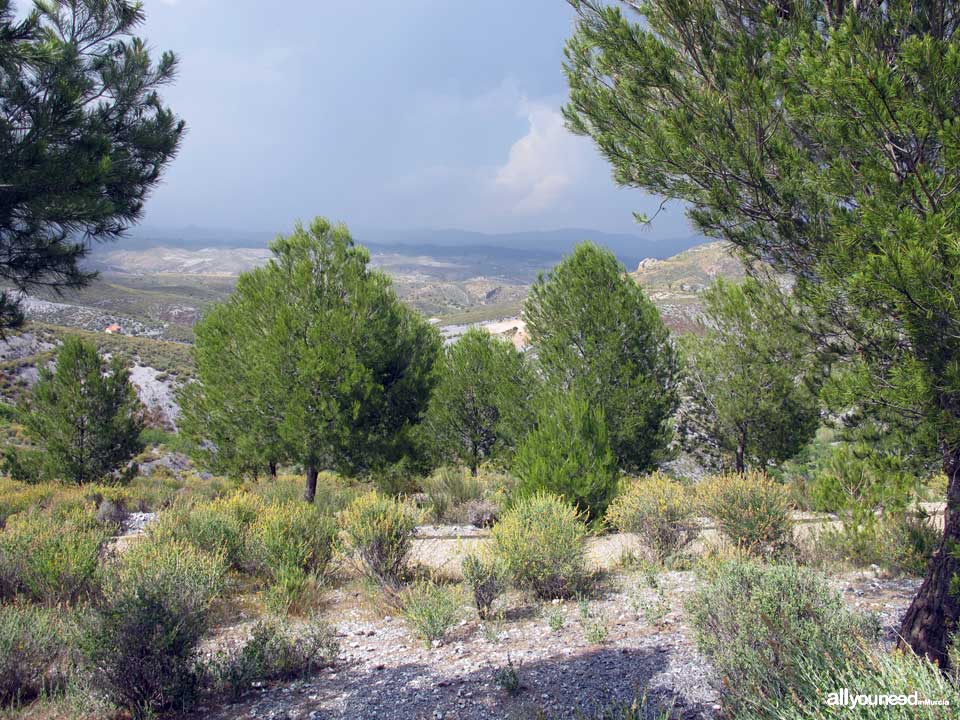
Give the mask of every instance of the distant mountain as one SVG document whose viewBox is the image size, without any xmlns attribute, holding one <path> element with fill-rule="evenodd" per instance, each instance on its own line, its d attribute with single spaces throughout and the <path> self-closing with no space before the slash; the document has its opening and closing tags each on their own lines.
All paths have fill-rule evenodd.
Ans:
<svg viewBox="0 0 960 720">
<path fill-rule="evenodd" d="M 625 263 L 632 265 L 645 257 L 667 258 L 705 241 L 703 237 L 696 235 L 663 238 L 650 234 L 607 233 L 595 230 L 574 228 L 510 233 L 485 233 L 454 229 L 405 230 L 365 228 L 354 230 L 355 239 L 373 250 L 441 256 L 456 254 L 452 250 L 495 248 L 507 249 L 523 257 L 538 256 L 556 258 L 570 251 L 578 242 L 589 240 L 610 249 Z M 264 231 L 215 229 L 189 226 L 182 228 L 159 228 L 139 227 L 132 230 L 129 237 L 104 247 L 133 250 L 160 247 L 193 249 L 202 248 L 263 248 L 276 236 Z"/>
</svg>

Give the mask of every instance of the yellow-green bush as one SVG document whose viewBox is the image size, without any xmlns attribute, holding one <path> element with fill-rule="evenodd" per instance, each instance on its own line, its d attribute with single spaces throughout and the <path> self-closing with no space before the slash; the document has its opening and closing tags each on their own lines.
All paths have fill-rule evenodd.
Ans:
<svg viewBox="0 0 960 720">
<path fill-rule="evenodd" d="M 573 596 L 582 588 L 586 577 L 584 542 L 587 530 L 574 508 L 556 495 L 537 493 L 518 500 L 494 527 L 492 533 L 493 556 L 501 563 L 514 585 L 542 599 Z"/>
<path fill-rule="evenodd" d="M 10 516 L 39 505 L 55 494 L 62 486 L 52 483 L 29 484 L 6 478 L 0 477 L 0 527 L 2 527 Z"/>
<path fill-rule="evenodd" d="M 388 589 L 396 590 L 401 583 L 416 521 L 414 514 L 404 503 L 375 492 L 370 492 L 358 497 L 337 516 L 341 531 L 340 535 L 345 551 L 355 562 L 362 573 Z"/>
<path fill-rule="evenodd" d="M 88 514 L 60 517 L 38 510 L 30 510 L 9 518 L 5 529 L 0 532 L 0 598 L 21 595 L 34 601 L 52 605 L 75 602 L 88 594 L 94 586 L 100 552 L 110 533 Z"/>
<path fill-rule="evenodd" d="M 249 540 L 251 558 L 260 572 L 270 579 L 271 585 L 267 594 L 268 606 L 277 611 L 287 611 L 301 599 L 308 588 L 322 582 L 333 554 L 336 529 L 334 521 L 319 508 L 302 502 L 267 505 L 250 529 Z"/>
<path fill-rule="evenodd" d="M 699 533 L 694 501 L 689 490 L 678 482 L 656 471 L 648 476 L 634 480 L 625 485 L 606 512 L 606 521 L 623 532 L 636 534 L 661 562 L 682 551 Z"/>
<path fill-rule="evenodd" d="M 744 474 L 729 474 L 712 477 L 698 487 L 699 502 L 705 514 L 717 522 L 720 529 L 729 540 L 751 554 L 764 555 L 778 554 L 791 545 L 793 537 L 792 510 L 787 489 L 761 472 L 750 471 Z"/>
<path fill-rule="evenodd" d="M 158 537 L 185 541 L 207 551 L 221 552 L 230 566 L 240 570 L 248 567 L 248 531 L 264 508 L 262 500 L 252 494 L 240 491 L 229 496 L 195 504 L 180 502 L 161 514 L 153 533 Z"/>
</svg>

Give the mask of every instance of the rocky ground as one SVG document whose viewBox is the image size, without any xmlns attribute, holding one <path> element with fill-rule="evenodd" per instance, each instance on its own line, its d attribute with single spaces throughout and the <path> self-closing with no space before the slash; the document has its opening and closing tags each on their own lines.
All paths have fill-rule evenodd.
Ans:
<svg viewBox="0 0 960 720">
<path fill-rule="evenodd" d="M 358 588 L 333 589 L 325 600 L 324 614 L 340 640 L 340 655 L 334 667 L 308 680 L 254 689 L 241 703 L 199 710 L 197 717 L 217 719 L 252 718 L 287 720 L 332 718 L 410 720 L 510 720 L 522 718 L 577 718 L 578 712 L 645 697 L 651 718 L 657 709 L 670 709 L 672 718 L 711 718 L 719 715 L 718 694 L 710 666 L 697 652 L 682 612 L 683 600 L 694 589 L 695 577 L 693 572 L 671 572 L 660 575 L 655 589 L 643 573 L 623 571 L 606 574 L 595 595 L 584 604 L 573 601 L 533 604 L 511 595 L 499 619 L 482 625 L 475 617 L 463 620 L 441 645 L 426 647 L 403 621 Z M 832 579 L 850 605 L 877 613 L 888 643 L 919 582 L 908 578 L 886 578 L 870 571 L 840 574 Z M 504 675 L 512 664 L 521 687 L 514 695 L 505 688 Z M 249 624 L 242 622 L 226 631 L 232 642 L 240 642 Z"/>
</svg>

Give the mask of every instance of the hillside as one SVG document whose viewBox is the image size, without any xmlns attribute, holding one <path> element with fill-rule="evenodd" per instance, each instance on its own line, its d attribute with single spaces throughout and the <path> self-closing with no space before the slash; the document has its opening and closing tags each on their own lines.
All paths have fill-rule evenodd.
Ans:
<svg viewBox="0 0 960 720">
<path fill-rule="evenodd" d="M 712 242 L 696 246 L 664 260 L 649 258 L 640 262 L 636 270 L 629 273 L 642 287 L 658 307 L 668 326 L 675 332 L 694 331 L 700 314 L 699 295 L 719 277 L 732 280 L 742 280 L 745 276 L 745 269 L 741 261 L 731 253 L 727 244 L 720 242 Z"/>
</svg>

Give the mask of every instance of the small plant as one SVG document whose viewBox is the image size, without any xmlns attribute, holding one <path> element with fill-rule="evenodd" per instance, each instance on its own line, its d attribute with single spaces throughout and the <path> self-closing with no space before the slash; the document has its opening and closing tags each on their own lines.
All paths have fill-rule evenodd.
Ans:
<svg viewBox="0 0 960 720">
<path fill-rule="evenodd" d="M 581 599 L 578 603 L 578 607 L 580 623 L 583 630 L 585 639 L 592 644 L 601 644 L 606 641 L 608 634 L 608 628 L 603 618 L 595 615 L 590 606 L 589 601 L 585 599 Z"/>
<path fill-rule="evenodd" d="M 61 666 L 69 653 L 67 641 L 64 637 L 64 626 L 57 612 L 25 603 L 0 605 L 0 706 L 28 701 L 62 683 Z"/>
<path fill-rule="evenodd" d="M 411 544 L 413 530 L 416 522 L 414 516 L 402 502 L 371 492 L 357 498 L 338 515 L 344 549 L 354 560 L 364 575 L 390 591 L 395 591 L 399 589 Z"/>
<path fill-rule="evenodd" d="M 558 604 L 552 606 L 548 614 L 548 624 L 552 632 L 559 632 L 564 628 L 566 620 L 566 615 L 561 606 Z"/>
<path fill-rule="evenodd" d="M 731 474 L 714 477 L 700 486 L 700 502 L 706 514 L 717 522 L 720 528 L 730 541 L 750 554 L 761 555 L 778 555 L 792 544 L 793 526 L 788 490 L 762 473 L 751 471 L 744 474 Z"/>
<path fill-rule="evenodd" d="M 496 669 L 494 673 L 494 682 L 511 697 L 518 695 L 523 688 L 520 673 L 521 665 L 515 665 L 508 654 L 507 660 L 507 664 Z"/>
<path fill-rule="evenodd" d="M 472 474 L 465 468 L 441 467 L 423 482 L 423 490 L 427 497 L 434 521 L 438 523 L 447 519 L 452 510 L 462 508 L 469 502 L 482 498 L 486 488 L 486 484 L 483 478 Z"/>
<path fill-rule="evenodd" d="M 321 623 L 314 621 L 294 628 L 284 621 L 273 619 L 259 622 L 253 628 L 250 639 L 242 646 L 229 652 L 221 652 L 212 662 L 208 670 L 214 689 L 226 691 L 235 699 L 239 699 L 257 681 L 285 680 L 306 677 L 331 664 L 338 653 L 338 644 L 328 628 Z"/>
<path fill-rule="evenodd" d="M 591 618 L 584 627 L 584 636 L 587 641 L 592 644 L 603 644 L 606 640 L 609 632 L 606 623 L 601 619 L 595 618 Z"/>
<path fill-rule="evenodd" d="M 418 636 L 429 644 L 441 640 L 460 618 L 461 600 L 458 592 L 449 586 L 428 581 L 420 581 L 402 590 L 400 597 L 400 605 L 403 613 L 415 630 Z"/>
<path fill-rule="evenodd" d="M 541 599 L 552 599 L 572 596 L 583 586 L 586 578 L 584 541 L 586 530 L 575 509 L 556 496 L 544 494 L 537 494 L 518 500 L 492 530 L 493 555 L 502 562 L 505 570 L 515 586 Z"/>
<path fill-rule="evenodd" d="M 494 602 L 502 594 L 505 584 L 506 574 L 502 564 L 493 558 L 470 553 L 464 558 L 462 568 L 464 579 L 472 592 L 474 603 L 480 619 L 486 619 L 490 612 Z"/>
<path fill-rule="evenodd" d="M 634 481 L 613 501 L 606 514 L 607 521 L 622 532 L 635 534 L 652 552 L 655 558 L 661 563 L 682 551 L 699 533 L 694 504 L 688 490 L 681 484 L 658 472 L 647 477 Z"/>
<path fill-rule="evenodd" d="M 639 601 L 639 609 L 645 620 L 649 625 L 658 626 L 663 622 L 670 610 L 670 606 L 662 587 L 657 587 L 654 601 L 644 600 Z"/>
<path fill-rule="evenodd" d="M 211 602 L 222 587 L 225 568 L 222 557 L 208 554 L 185 542 L 170 541 L 160 542 L 148 539 L 129 548 L 108 571 L 103 593 L 93 609 L 81 643 L 94 688 L 138 720 L 164 710 L 184 710 L 193 703 L 200 681 L 196 660 L 198 644 L 208 625 L 208 610 Z"/>
</svg>

